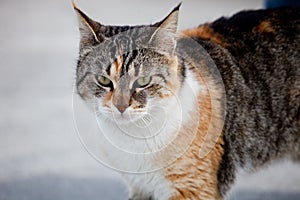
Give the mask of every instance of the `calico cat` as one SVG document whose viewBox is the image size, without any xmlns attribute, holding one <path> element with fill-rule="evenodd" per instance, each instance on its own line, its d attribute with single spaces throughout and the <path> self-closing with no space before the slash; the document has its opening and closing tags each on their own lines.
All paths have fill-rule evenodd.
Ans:
<svg viewBox="0 0 300 200">
<path fill-rule="evenodd" d="M 243 11 L 229 18 L 221 18 L 217 20 L 177 34 L 178 13 L 180 5 L 173 9 L 169 15 L 161 21 L 152 25 L 134 26 L 105 26 L 91 19 L 74 5 L 79 19 L 79 26 L 81 38 L 76 80 L 77 92 L 84 101 L 94 109 L 101 124 L 101 130 L 121 149 L 125 149 L 134 154 L 133 158 L 115 150 L 105 141 L 100 147 L 112 164 L 123 171 L 132 171 L 137 173 L 122 173 L 125 179 L 129 183 L 130 199 L 134 200 L 153 199 L 161 200 L 196 199 L 224 199 L 235 180 L 235 176 L 239 168 L 255 169 L 268 163 L 273 160 L 288 157 L 297 162 L 300 162 L 300 8 L 282 8 L 266 10 Z M 147 138 L 148 130 L 158 133 Z M 154 157 L 147 155 L 158 150 Z M 200 155 L 203 148 L 206 153 Z M 144 173 L 138 173 L 141 168 Z"/>
</svg>

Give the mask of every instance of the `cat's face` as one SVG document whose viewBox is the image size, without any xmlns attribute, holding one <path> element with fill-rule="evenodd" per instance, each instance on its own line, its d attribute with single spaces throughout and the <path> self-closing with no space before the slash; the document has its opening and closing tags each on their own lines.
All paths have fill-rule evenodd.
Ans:
<svg viewBox="0 0 300 200">
<path fill-rule="evenodd" d="M 166 19 L 154 25 L 135 27 L 130 27 L 104 26 L 97 22 L 93 21 L 75 7 L 79 16 L 81 37 L 80 48 L 80 56 L 77 68 L 77 90 L 79 94 L 85 101 L 89 103 L 99 116 L 113 120 L 117 120 L 118 123 L 127 123 L 145 118 L 148 114 L 152 115 L 159 114 L 165 108 L 172 105 L 176 100 L 176 96 L 181 86 L 181 81 L 183 77 L 182 70 L 178 63 L 178 59 L 174 52 L 176 44 L 176 40 L 174 36 L 177 28 L 178 8 L 174 9 Z"/>
</svg>

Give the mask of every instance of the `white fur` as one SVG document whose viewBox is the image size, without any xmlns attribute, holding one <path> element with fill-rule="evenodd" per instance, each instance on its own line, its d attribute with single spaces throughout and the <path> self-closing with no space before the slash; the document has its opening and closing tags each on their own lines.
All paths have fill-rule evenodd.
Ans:
<svg viewBox="0 0 300 200">
<path fill-rule="evenodd" d="M 192 72 L 187 71 L 185 82 L 179 92 L 178 97 L 174 96 L 163 100 L 149 101 L 147 107 L 147 112 L 152 118 L 146 118 L 144 123 L 140 118 L 128 123 L 119 123 L 122 125 L 117 125 L 116 122 L 130 119 L 130 109 L 123 117 L 117 112 L 108 112 L 99 105 L 99 117 L 98 122 L 101 129 L 101 147 L 103 151 L 103 161 L 115 169 L 125 172 L 137 173 L 138 174 L 123 173 L 124 178 L 126 179 L 131 187 L 131 194 L 137 194 L 150 195 L 158 199 L 168 199 L 172 194 L 172 187 L 170 182 L 165 178 L 163 170 L 158 170 L 169 165 L 169 161 L 164 162 L 155 162 L 160 154 L 156 152 L 162 151 L 174 138 L 183 124 L 186 124 L 192 117 L 191 115 L 197 111 L 197 96 L 205 86 L 200 86 Z M 138 196 L 139 200 L 147 196 Z M 142 116 L 146 113 L 143 113 L 139 116 Z M 160 105 L 159 109 L 156 105 Z"/>
</svg>

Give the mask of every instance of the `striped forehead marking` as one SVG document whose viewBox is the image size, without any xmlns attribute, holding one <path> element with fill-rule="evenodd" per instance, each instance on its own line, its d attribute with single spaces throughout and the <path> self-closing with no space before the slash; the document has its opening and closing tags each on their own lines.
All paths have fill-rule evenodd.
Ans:
<svg viewBox="0 0 300 200">
<path fill-rule="evenodd" d="M 107 67 L 106 71 L 109 76 L 114 77 L 115 81 L 116 80 L 123 76 L 131 70 L 134 70 L 134 75 L 137 76 L 139 72 L 139 65 L 132 66 L 133 61 L 137 58 L 138 53 L 135 49 L 134 51 L 130 52 L 118 57 L 111 65 Z"/>
<path fill-rule="evenodd" d="M 123 60 L 122 56 L 121 56 L 117 58 L 112 64 L 109 68 L 109 72 L 111 73 L 107 74 L 114 78 L 115 81 L 117 81 L 119 76 L 120 72 L 121 69 L 123 64 Z"/>
<path fill-rule="evenodd" d="M 132 51 L 125 54 L 123 56 L 124 61 L 123 64 L 120 75 L 120 77 L 124 75 L 129 72 L 130 68 L 130 67 L 135 59 L 137 58 L 138 52 L 137 50 L 132 50 Z"/>
</svg>

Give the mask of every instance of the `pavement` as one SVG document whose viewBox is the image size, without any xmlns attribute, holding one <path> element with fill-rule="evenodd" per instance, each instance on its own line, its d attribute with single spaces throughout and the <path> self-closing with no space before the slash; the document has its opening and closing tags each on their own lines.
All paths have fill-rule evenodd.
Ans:
<svg viewBox="0 0 300 200">
<path fill-rule="evenodd" d="M 28 0 L 24 1 L 16 0 L 0 0 L 0 7 L 0 113 L 0 200 L 39 200 L 66 199 L 79 200 L 83 199 L 96 200 L 127 200 L 127 190 L 118 173 L 102 165 L 90 156 L 82 145 L 76 132 L 73 117 L 72 101 L 79 36 L 77 26 L 77 20 L 70 1 L 56 0 Z M 290 162 L 284 161 L 250 174 L 246 173 L 241 173 L 228 199 L 255 200 L 264 199 L 281 200 L 285 199 L 294 200 L 300 200 L 300 166 Z M 179 1 L 161 1 L 129 0 L 125 1 L 119 0 L 102 1 L 98 0 L 83 1 L 77 0 L 78 6 L 91 16 L 105 24 L 146 24 L 162 19 Z M 260 8 L 263 4 L 261 0 L 246 1 L 230 0 L 226 1 L 216 0 L 209 1 L 191 0 L 183 3 L 179 21 L 181 29 L 192 27 L 204 22 L 213 20 L 223 15 L 228 16 L 242 9 Z M 81 128 L 89 129 L 87 124 Z"/>
</svg>

